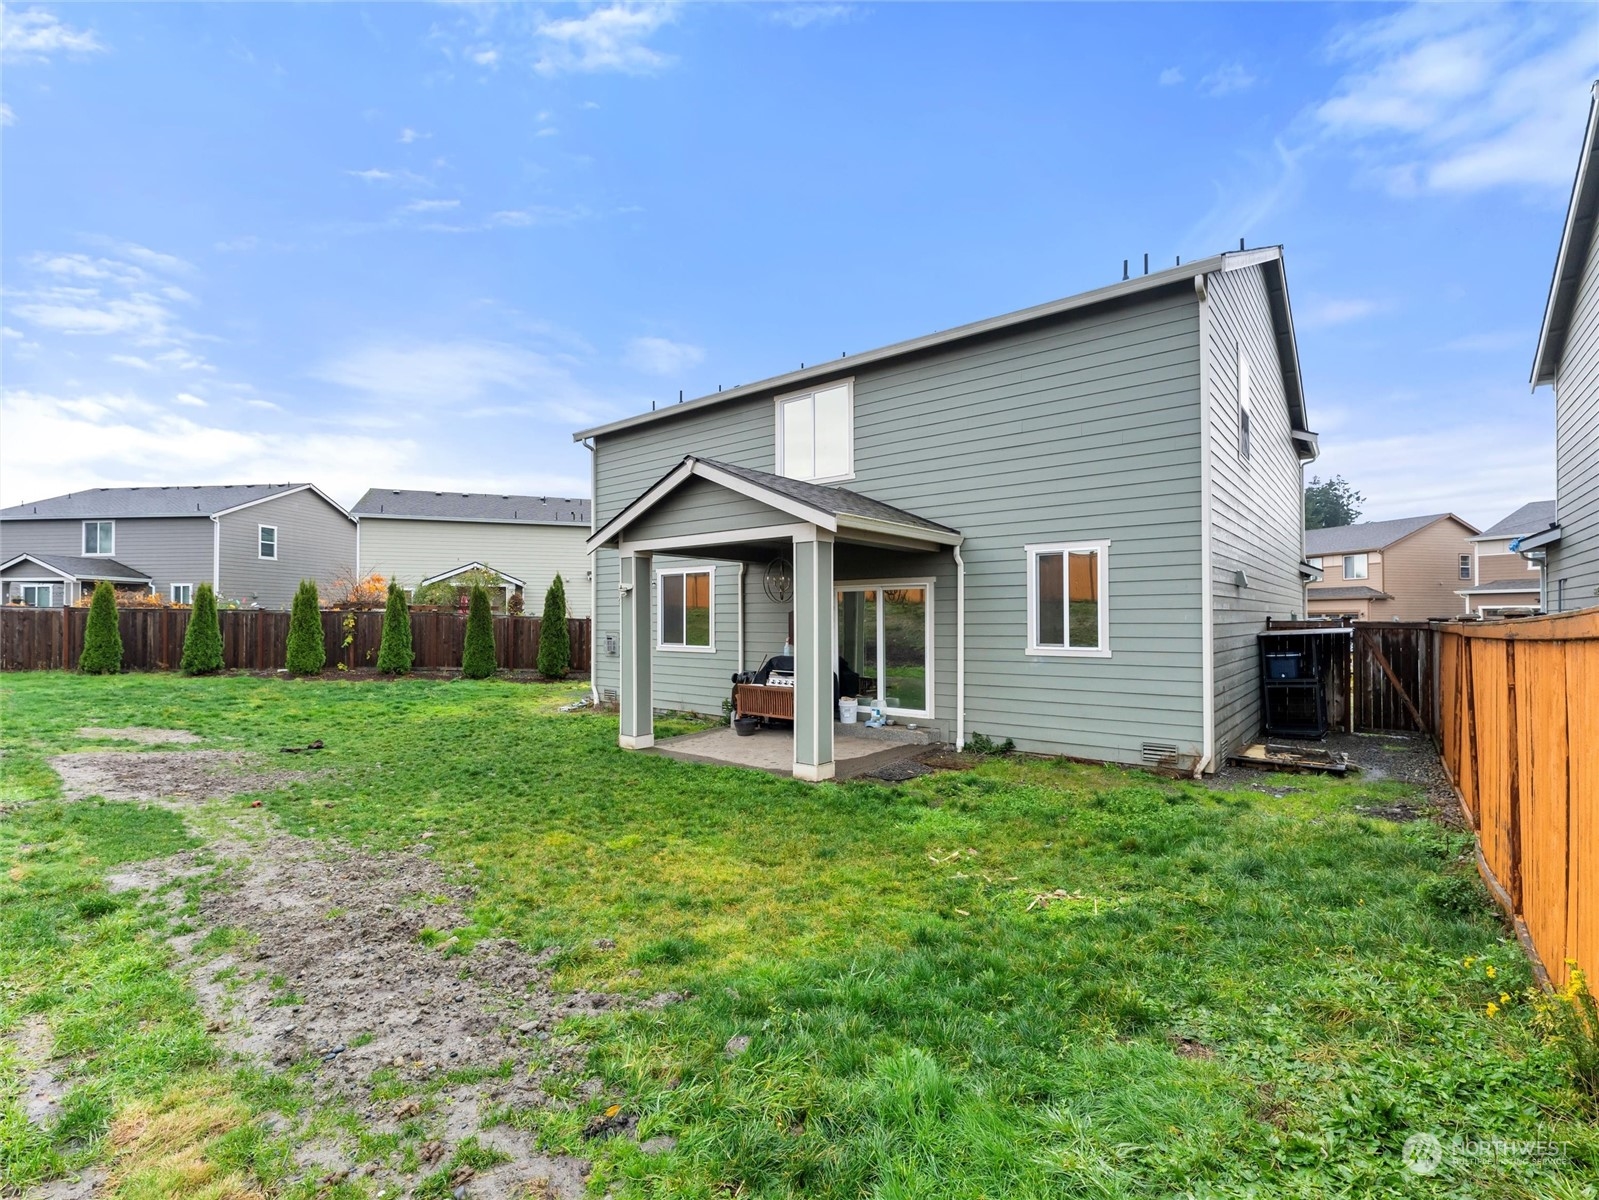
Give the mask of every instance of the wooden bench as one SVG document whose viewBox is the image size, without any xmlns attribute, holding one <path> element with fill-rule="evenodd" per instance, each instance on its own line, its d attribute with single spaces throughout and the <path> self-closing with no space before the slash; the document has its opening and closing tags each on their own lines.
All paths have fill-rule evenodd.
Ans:
<svg viewBox="0 0 1599 1200">
<path fill-rule="evenodd" d="M 794 687 L 752 684 L 736 684 L 734 697 L 735 717 L 760 717 L 792 721 L 794 717 Z"/>
</svg>

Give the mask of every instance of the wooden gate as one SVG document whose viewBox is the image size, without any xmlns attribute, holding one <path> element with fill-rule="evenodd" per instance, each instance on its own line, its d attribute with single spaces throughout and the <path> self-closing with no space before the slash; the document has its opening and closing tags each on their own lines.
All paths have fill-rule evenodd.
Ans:
<svg viewBox="0 0 1599 1200">
<path fill-rule="evenodd" d="M 1356 730 L 1364 732 L 1391 731 L 1423 733 L 1436 737 L 1439 729 L 1438 706 L 1438 633 L 1432 624 L 1425 622 L 1355 622 L 1353 687 Z"/>
</svg>

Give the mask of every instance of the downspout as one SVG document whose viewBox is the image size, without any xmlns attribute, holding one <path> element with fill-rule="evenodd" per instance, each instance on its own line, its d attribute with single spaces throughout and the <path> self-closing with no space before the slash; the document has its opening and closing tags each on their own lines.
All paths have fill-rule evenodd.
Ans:
<svg viewBox="0 0 1599 1200">
<path fill-rule="evenodd" d="M 599 650 L 597 643 L 597 587 L 598 549 L 589 551 L 590 566 L 589 570 L 590 650 L 591 704 L 598 706 L 600 702 L 600 694 L 597 682 L 597 666 Z M 591 523 L 591 536 L 595 528 L 597 505 L 597 456 L 595 444 L 587 438 L 581 443 L 591 452 L 591 494 L 590 501 Z"/>
<path fill-rule="evenodd" d="M 1197 778 L 1214 767 L 1215 745 L 1214 591 L 1212 553 L 1211 470 L 1212 447 L 1211 390 L 1213 364 L 1209 346 L 1210 316 L 1206 276 L 1196 275 L 1194 280 L 1199 312 L 1200 388 L 1200 428 L 1201 606 L 1202 752 L 1193 774 Z"/>
<path fill-rule="evenodd" d="M 212 520 L 214 529 L 213 546 L 213 578 L 212 583 L 213 591 L 217 598 L 221 599 L 220 576 L 220 521 L 216 515 L 212 515 L 210 519 Z"/>
<path fill-rule="evenodd" d="M 363 578 L 361 568 L 361 551 L 360 520 L 358 515 L 352 514 L 355 526 L 355 578 L 357 582 Z"/>
<path fill-rule="evenodd" d="M 965 736 L 965 668 L 966 664 L 965 641 L 965 571 L 960 544 L 952 547 L 954 560 L 957 567 L 957 619 L 956 642 L 957 659 L 956 666 L 956 728 L 955 747 L 958 752 L 964 748 Z"/>
<path fill-rule="evenodd" d="M 736 672 L 741 673 L 745 670 L 745 586 L 747 563 L 741 560 L 738 565 L 737 626 L 737 657 Z"/>
</svg>

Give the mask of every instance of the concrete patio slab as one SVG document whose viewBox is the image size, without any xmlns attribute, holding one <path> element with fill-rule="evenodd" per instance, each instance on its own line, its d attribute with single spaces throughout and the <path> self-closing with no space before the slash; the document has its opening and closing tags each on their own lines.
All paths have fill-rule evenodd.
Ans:
<svg viewBox="0 0 1599 1200">
<path fill-rule="evenodd" d="M 744 767 L 791 778 L 793 771 L 793 733 L 788 729 L 764 728 L 749 736 L 739 736 L 727 725 L 715 729 L 663 740 L 644 753 L 657 753 L 686 762 Z M 920 757 L 933 748 L 924 738 L 903 741 L 861 736 L 839 735 L 834 738 L 835 779 L 846 779 L 873 772 L 888 764 Z"/>
</svg>

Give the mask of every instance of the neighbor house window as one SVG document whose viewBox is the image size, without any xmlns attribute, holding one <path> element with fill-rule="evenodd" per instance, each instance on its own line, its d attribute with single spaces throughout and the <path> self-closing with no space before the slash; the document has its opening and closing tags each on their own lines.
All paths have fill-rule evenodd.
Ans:
<svg viewBox="0 0 1599 1200">
<path fill-rule="evenodd" d="M 52 607 L 53 592 L 51 584 L 22 584 L 21 589 L 22 604 L 32 607 Z"/>
<path fill-rule="evenodd" d="M 1238 404 L 1239 453 L 1241 458 L 1248 460 L 1251 455 L 1251 429 L 1252 407 L 1249 359 L 1241 348 L 1238 355 Z"/>
<path fill-rule="evenodd" d="M 1472 579 L 1472 556 L 1469 554 L 1463 554 L 1459 556 L 1459 579 L 1468 581 Z"/>
<path fill-rule="evenodd" d="M 258 558 L 276 560 L 278 556 L 278 548 L 277 527 L 264 525 L 258 527 Z"/>
<path fill-rule="evenodd" d="M 1307 558 L 1307 564 L 1318 570 L 1323 570 L 1323 558 L 1319 556 Z"/>
<path fill-rule="evenodd" d="M 1108 541 L 1073 544 L 1047 544 L 1026 546 L 1028 578 L 1028 655 L 1109 656 L 1107 577 Z"/>
<path fill-rule="evenodd" d="M 658 644 L 664 650 L 714 651 L 713 619 L 714 568 L 703 568 L 664 569 L 657 573 L 659 597 L 659 629 Z"/>
<path fill-rule="evenodd" d="M 111 556 L 114 552 L 114 521 L 88 521 L 83 523 L 83 553 L 87 556 Z"/>
<path fill-rule="evenodd" d="M 1343 575 L 1345 579 L 1368 579 L 1369 573 L 1368 554 L 1355 554 L 1343 556 Z"/>
<path fill-rule="evenodd" d="M 172 583 L 171 588 L 171 603 L 182 605 L 192 605 L 192 584 L 184 583 Z"/>
<path fill-rule="evenodd" d="M 781 397 L 776 401 L 776 473 L 790 478 L 812 481 L 826 481 L 850 478 L 853 474 L 853 380 L 848 380 L 814 391 Z"/>
</svg>

